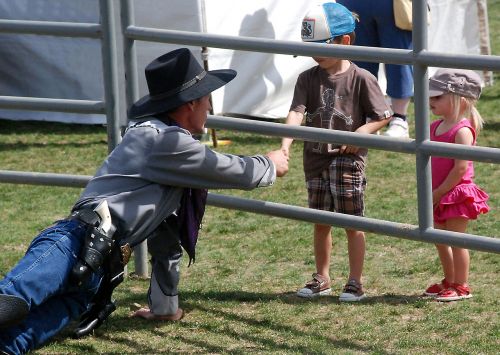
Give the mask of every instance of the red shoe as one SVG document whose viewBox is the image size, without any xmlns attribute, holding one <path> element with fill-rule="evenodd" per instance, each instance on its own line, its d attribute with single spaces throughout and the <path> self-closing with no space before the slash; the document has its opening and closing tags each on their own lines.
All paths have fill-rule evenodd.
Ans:
<svg viewBox="0 0 500 355">
<path fill-rule="evenodd" d="M 453 301 L 471 298 L 472 296 L 470 288 L 465 284 L 461 284 L 453 283 L 450 288 L 442 291 L 437 295 L 436 300 L 443 302 Z"/>
<path fill-rule="evenodd" d="M 442 279 L 441 283 L 437 283 L 430 286 L 425 290 L 424 295 L 429 296 L 437 296 L 440 292 L 445 290 L 451 287 L 451 285 L 446 279 Z"/>
</svg>

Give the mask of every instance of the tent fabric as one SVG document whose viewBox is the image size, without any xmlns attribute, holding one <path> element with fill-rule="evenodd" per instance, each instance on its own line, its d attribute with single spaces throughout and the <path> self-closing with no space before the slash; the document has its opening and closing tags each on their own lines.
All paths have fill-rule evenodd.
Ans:
<svg viewBox="0 0 500 355">
<path fill-rule="evenodd" d="M 68 99 L 103 100 L 104 95 L 100 41 L 95 39 L 72 38 L 1 33 L 0 38 L 0 88 L 2 95 Z M 134 4 L 135 22 L 136 26 L 203 32 L 226 35 L 265 38 L 281 40 L 300 41 L 300 28 L 302 17 L 315 2 L 310 0 L 299 0 L 292 2 L 285 0 L 255 0 L 246 2 L 226 0 L 135 0 Z M 298 73 L 316 64 L 311 58 L 266 53 L 210 48 L 208 54 L 208 69 L 232 68 L 238 72 L 237 78 L 223 88 L 213 92 L 214 113 L 270 117 L 286 117 L 292 97 L 294 86 Z M 429 0 L 431 11 L 428 46 L 430 50 L 456 53 L 479 54 L 484 46 L 485 38 L 481 39 L 478 13 L 478 1 L 486 10 L 485 0 Z M 0 0 L 0 10 L 4 19 L 80 22 L 99 23 L 99 0 Z M 92 115 L 0 109 L 0 118 L 27 119 L 98 124 L 106 123 L 104 115 Z M 142 70 L 153 58 L 180 46 L 160 43 L 137 41 L 139 92 L 142 97 L 148 92 Z M 126 110 L 123 91 L 119 94 L 121 116 L 125 117 Z M 114 0 L 118 29 L 119 23 L 118 0 Z M 189 47 L 198 55 L 201 62 L 201 48 Z M 381 74 L 380 85 L 385 89 L 385 80 Z M 120 87 L 124 92 L 124 79 L 120 78 Z M 123 73 L 123 63 L 119 63 L 119 73 Z M 117 43 L 118 50 L 122 49 L 122 43 Z"/>
</svg>

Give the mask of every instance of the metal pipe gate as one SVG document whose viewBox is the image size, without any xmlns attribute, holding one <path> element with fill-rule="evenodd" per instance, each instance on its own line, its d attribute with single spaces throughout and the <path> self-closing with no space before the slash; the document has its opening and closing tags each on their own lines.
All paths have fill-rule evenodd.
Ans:
<svg viewBox="0 0 500 355">
<path fill-rule="evenodd" d="M 431 189 L 430 156 L 436 154 L 443 156 L 500 164 L 500 148 L 458 146 L 429 141 L 428 76 L 427 70 L 429 66 L 500 71 L 500 56 L 461 55 L 427 51 L 427 10 L 425 1 L 413 1 L 414 49 L 410 50 L 348 46 L 325 46 L 321 44 L 216 35 L 202 33 L 155 29 L 134 26 L 133 0 L 119 1 L 122 27 L 121 34 L 124 43 L 125 73 L 118 73 L 117 59 L 122 53 L 117 54 L 112 0 L 100 0 L 101 24 L 4 20 L 0 20 L 0 32 L 96 38 L 101 39 L 105 94 L 105 101 L 66 100 L 0 96 L 0 108 L 83 113 L 105 113 L 107 118 L 108 148 L 110 152 L 120 141 L 118 86 L 118 77 L 126 76 L 126 106 L 128 107 L 139 98 L 135 41 L 146 41 L 205 47 L 212 47 L 292 55 L 317 56 L 333 56 L 356 60 L 401 64 L 412 64 L 414 68 L 414 93 L 416 138 L 411 140 L 306 127 L 293 127 L 280 124 L 214 116 L 210 116 L 206 125 L 210 128 L 236 130 L 276 136 L 286 136 L 301 140 L 311 140 L 329 143 L 352 143 L 365 147 L 416 155 L 417 196 L 418 200 L 418 226 L 363 217 L 351 216 L 288 205 L 215 194 L 209 194 L 208 205 L 246 211 L 315 223 L 328 224 L 430 243 L 442 243 L 465 248 L 496 253 L 500 253 L 500 239 L 496 238 L 438 230 L 434 229 L 432 223 L 432 196 Z M 91 176 L 9 171 L 0 170 L 0 182 L 60 186 L 84 187 Z M 147 277 L 147 251 L 144 243 L 135 250 L 136 274 Z"/>
</svg>

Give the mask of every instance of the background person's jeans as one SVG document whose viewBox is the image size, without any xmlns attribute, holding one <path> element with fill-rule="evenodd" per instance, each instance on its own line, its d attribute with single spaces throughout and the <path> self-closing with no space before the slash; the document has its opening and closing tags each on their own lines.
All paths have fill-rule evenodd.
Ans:
<svg viewBox="0 0 500 355">
<path fill-rule="evenodd" d="M 83 286 L 78 287 L 69 281 L 69 276 L 85 237 L 85 225 L 76 221 L 62 220 L 41 232 L 32 242 L 25 255 L 13 269 L 0 282 L 0 294 L 14 295 L 22 298 L 29 304 L 30 312 L 26 319 L 19 325 L 2 331 L 0 335 L 0 349 L 7 352 L 16 354 L 25 353 L 40 346 L 64 328 L 70 321 L 78 318 L 87 308 L 92 297 L 97 291 L 102 275 L 93 274 Z"/>
</svg>

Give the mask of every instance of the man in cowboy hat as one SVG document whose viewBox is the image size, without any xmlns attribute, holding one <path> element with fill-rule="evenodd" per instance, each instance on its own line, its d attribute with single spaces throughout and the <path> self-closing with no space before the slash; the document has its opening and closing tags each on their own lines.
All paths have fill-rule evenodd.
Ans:
<svg viewBox="0 0 500 355">
<path fill-rule="evenodd" d="M 111 292 L 123 276 L 122 269 L 130 254 L 130 249 L 147 238 L 152 258 L 152 277 L 148 294 L 149 308 L 143 309 L 136 315 L 150 319 L 178 320 L 183 312 L 178 306 L 177 286 L 179 279 L 179 263 L 182 253 L 181 245 L 193 260 L 198 229 L 203 213 L 207 188 L 225 188 L 248 189 L 272 185 L 277 176 L 283 176 L 288 171 L 288 160 L 280 150 L 250 157 L 216 153 L 191 135 L 202 133 L 210 106 L 208 95 L 234 78 L 237 72 L 231 70 L 205 71 L 187 48 L 181 48 L 161 56 L 148 65 L 145 71 L 149 93 L 131 106 L 129 113 L 131 121 L 121 143 L 110 154 L 86 187 L 67 218 L 42 231 L 32 242 L 26 254 L 0 283 L 0 350 L 9 353 L 24 353 L 40 346 L 64 328 L 72 320 L 84 315 L 76 336 L 85 335 L 101 323 L 115 308 L 110 300 Z"/>
</svg>

